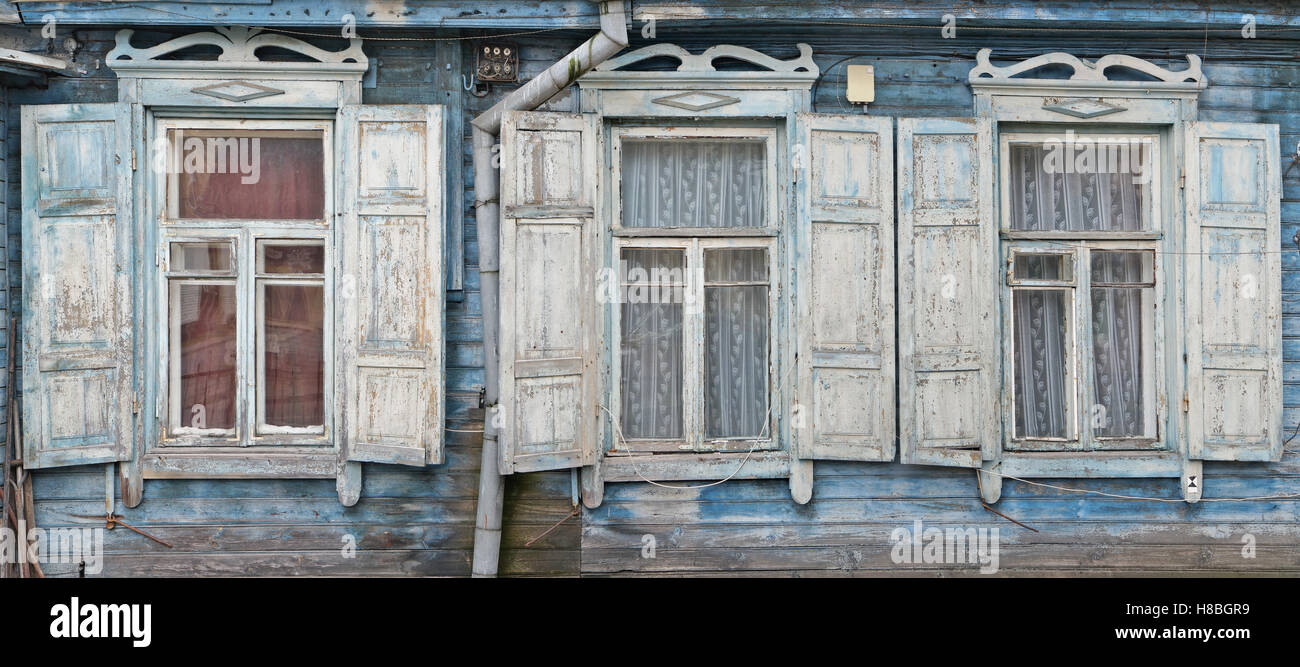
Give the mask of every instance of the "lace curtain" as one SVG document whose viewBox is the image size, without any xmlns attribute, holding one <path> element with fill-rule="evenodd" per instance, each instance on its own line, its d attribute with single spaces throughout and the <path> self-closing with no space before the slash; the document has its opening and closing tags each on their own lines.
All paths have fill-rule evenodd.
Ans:
<svg viewBox="0 0 1300 667">
<path fill-rule="evenodd" d="M 766 249 L 707 249 L 704 254 L 703 353 L 703 380 L 684 378 L 684 358 L 687 342 L 682 331 L 686 311 L 678 290 L 666 289 L 663 282 L 652 284 L 649 290 L 637 290 L 638 284 L 630 284 L 621 307 L 620 386 L 623 436 L 630 439 L 682 439 L 690 435 L 684 432 L 683 383 L 702 382 L 704 406 L 703 438 L 752 438 L 764 434 L 763 425 L 767 414 L 768 382 L 769 291 Z M 622 256 L 624 276 L 654 276 L 652 269 L 682 275 L 684 252 L 673 249 L 625 249 Z"/>
<path fill-rule="evenodd" d="M 1011 150 L 1011 187 L 1012 229 L 1033 231 L 1105 231 L 1138 230 L 1147 228 L 1148 189 L 1142 176 L 1131 171 L 1103 173 L 1047 172 L 1049 151 L 1038 145 L 1012 145 Z M 1132 160 L 1143 165 L 1149 158 L 1146 146 L 1138 143 L 1132 150 Z M 1148 165 L 1146 177 L 1151 173 Z"/>
<path fill-rule="evenodd" d="M 706 250 L 704 299 L 705 325 L 705 438 L 756 437 L 763 433 L 762 427 L 767 413 L 768 335 L 768 278 L 766 253 L 763 249 Z"/>
<path fill-rule="evenodd" d="M 674 290 L 667 290 L 669 298 L 650 301 L 651 297 L 664 297 L 663 285 L 653 285 L 643 290 L 630 285 L 621 308 L 621 403 L 623 436 L 627 438 L 679 439 L 683 437 L 683 356 L 684 352 L 683 321 L 684 304 L 679 300 L 673 301 Z M 651 270 L 675 271 L 680 276 L 684 267 L 684 252 L 676 249 L 624 249 L 622 256 L 624 285 L 629 276 L 643 275 L 649 277 Z"/>
<path fill-rule="evenodd" d="M 638 228 L 694 227 L 701 228 L 739 227 L 761 227 L 765 225 L 764 161 L 765 145 L 755 141 L 711 141 L 681 140 L 637 141 L 629 140 L 622 143 L 622 174 L 623 226 Z"/>
<path fill-rule="evenodd" d="M 1094 435 L 1101 437 L 1146 436 L 1145 393 L 1143 310 L 1149 303 L 1151 288 L 1140 286 L 1151 279 L 1142 252 L 1092 252 L 1091 281 L 1108 285 L 1091 289 L 1091 340 L 1093 405 L 1084 406 L 1083 418 L 1091 420 Z M 1046 150 L 1035 146 L 1016 146 L 1012 148 L 1011 183 L 1012 228 L 1039 231 L 1084 230 L 1138 230 L 1146 227 L 1147 189 L 1131 173 L 1049 174 L 1044 169 Z M 1017 289 L 1013 296 L 1013 354 L 1015 431 L 1017 437 L 1069 438 L 1067 415 L 1071 388 L 1068 373 L 1069 312 L 1072 289 Z M 1028 258 L 1024 269 L 1039 279 L 1061 279 L 1059 262 L 1051 259 Z"/>
</svg>

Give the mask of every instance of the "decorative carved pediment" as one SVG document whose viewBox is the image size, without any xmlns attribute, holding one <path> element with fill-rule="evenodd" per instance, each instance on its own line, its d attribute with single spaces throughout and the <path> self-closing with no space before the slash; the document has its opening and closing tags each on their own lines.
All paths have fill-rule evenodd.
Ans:
<svg viewBox="0 0 1300 667">
<path fill-rule="evenodd" d="M 1200 58 L 1193 54 L 1187 54 L 1188 68 L 1176 71 L 1167 69 L 1148 61 L 1132 56 L 1117 54 L 1106 55 L 1092 62 L 1061 52 L 1039 55 L 1008 66 L 996 66 L 990 63 L 991 48 L 983 48 L 977 54 L 977 65 L 970 71 L 968 79 L 971 83 L 1004 83 L 1026 81 L 1054 81 L 1050 79 L 1036 79 L 1019 75 L 1055 65 L 1062 65 L 1072 68 L 1073 74 L 1068 80 L 1098 82 L 1122 82 L 1106 76 L 1109 68 L 1125 68 L 1146 74 L 1161 82 L 1179 84 L 1193 84 L 1202 88 L 1208 84 L 1202 71 Z M 1141 83 L 1127 81 L 1123 83 Z"/>
<path fill-rule="evenodd" d="M 805 72 L 816 75 L 821 72 L 812 57 L 812 48 L 807 44 L 801 43 L 797 45 L 800 52 L 800 57 L 787 61 L 781 60 L 749 48 L 732 45 L 719 45 L 711 47 L 700 54 L 692 54 L 680 46 L 665 43 L 645 47 L 606 61 L 596 67 L 595 71 L 614 71 L 645 60 L 661 57 L 674 58 L 680 62 L 677 72 L 717 72 L 713 64 L 716 59 L 732 59 L 748 63 L 776 72 Z"/>
<path fill-rule="evenodd" d="M 258 49 L 270 47 L 286 50 L 306 56 L 323 65 L 353 65 L 349 69 L 365 69 L 368 61 L 362 50 L 362 40 L 356 37 L 349 39 L 349 47 L 341 51 L 328 51 L 291 36 L 278 33 L 265 32 L 260 28 L 232 26 L 215 28 L 215 32 L 202 32 L 181 36 L 151 47 L 137 47 L 130 45 L 134 30 L 122 29 L 116 35 L 116 46 L 106 55 L 106 63 L 113 68 L 139 68 L 151 65 L 184 63 L 197 68 L 214 61 L 186 61 L 162 60 L 166 56 L 194 46 L 215 46 L 221 51 L 215 62 L 225 64 L 250 64 L 271 62 L 261 60 L 257 54 Z"/>
</svg>

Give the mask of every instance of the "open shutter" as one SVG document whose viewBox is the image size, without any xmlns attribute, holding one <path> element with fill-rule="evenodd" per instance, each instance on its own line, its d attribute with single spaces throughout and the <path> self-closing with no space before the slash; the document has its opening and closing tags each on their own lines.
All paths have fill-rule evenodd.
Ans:
<svg viewBox="0 0 1300 667">
<path fill-rule="evenodd" d="M 23 455 L 25 467 L 36 468 L 121 461 L 130 459 L 134 426 L 132 307 L 132 161 L 130 105 L 122 103 L 33 106 L 22 107 L 23 335 Z"/>
<path fill-rule="evenodd" d="M 1187 256 L 1186 277 L 1189 455 L 1192 459 L 1258 461 L 1279 460 L 1282 450 L 1282 390 L 1280 228 L 1281 185 L 1278 127 L 1274 125 L 1204 122 L 1192 122 L 1187 126 L 1185 183 Z"/>
<path fill-rule="evenodd" d="M 342 165 L 340 203 L 339 268 L 334 285 L 341 323 L 337 358 L 340 371 L 337 393 L 342 403 L 341 427 L 347 460 L 420 466 L 443 461 L 443 331 L 444 315 L 442 250 L 443 172 L 443 107 L 434 105 L 348 105 L 339 110 Z"/>
<path fill-rule="evenodd" d="M 799 458 L 868 461 L 892 461 L 895 450 L 894 212 L 892 118 L 855 115 L 800 114 L 800 140 L 808 159 L 797 184 L 799 245 L 798 288 L 799 390 L 803 416 L 793 422 L 798 431 Z"/>
<path fill-rule="evenodd" d="M 987 119 L 933 119 L 899 119 L 898 162 L 899 221 L 898 226 L 900 447 L 903 463 L 980 467 L 982 459 L 993 458 L 1000 444 L 999 393 L 996 379 L 998 346 L 995 260 L 998 250 L 992 204 L 993 194 L 991 125 Z"/>
<path fill-rule="evenodd" d="M 595 222 L 597 124 L 594 115 L 539 112 L 507 112 L 502 124 L 500 289 L 501 293 L 500 389 L 502 473 L 510 473 L 575 467 L 595 463 L 597 413 L 595 352 L 599 338 L 594 292 L 596 242 L 598 238 Z"/>
</svg>

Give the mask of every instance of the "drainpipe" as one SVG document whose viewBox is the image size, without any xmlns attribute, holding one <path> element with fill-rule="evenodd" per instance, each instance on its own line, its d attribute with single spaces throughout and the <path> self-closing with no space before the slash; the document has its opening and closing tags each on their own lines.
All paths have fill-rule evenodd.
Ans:
<svg viewBox="0 0 1300 667">
<path fill-rule="evenodd" d="M 607 0 L 600 3 L 601 31 L 542 73 L 508 95 L 472 121 L 476 223 L 480 257 L 479 266 L 482 309 L 485 376 L 485 405 L 488 410 L 485 420 L 474 542 L 472 577 L 495 577 L 497 573 L 501 538 L 503 494 L 503 479 L 499 472 L 499 446 L 493 416 L 498 404 L 499 334 L 499 174 L 492 164 L 492 148 L 497 145 L 502 116 L 507 111 L 535 109 L 559 93 L 592 68 L 626 47 L 628 43 L 623 0 Z"/>
</svg>

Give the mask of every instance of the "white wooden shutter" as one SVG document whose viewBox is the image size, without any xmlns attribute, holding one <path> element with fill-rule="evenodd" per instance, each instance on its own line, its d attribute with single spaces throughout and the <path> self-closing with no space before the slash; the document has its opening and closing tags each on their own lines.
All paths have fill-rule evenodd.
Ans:
<svg viewBox="0 0 1300 667">
<path fill-rule="evenodd" d="M 341 427 L 347 460 L 420 466 L 443 461 L 443 331 L 444 321 L 442 229 L 444 198 L 443 107 L 435 105 L 349 105 L 341 108 L 338 117 L 342 161 L 340 183 L 339 270 L 334 285 L 341 323 L 338 352 L 337 396 L 341 397 Z"/>
<path fill-rule="evenodd" d="M 595 222 L 597 122 L 594 115 L 539 112 L 514 112 L 504 115 L 501 138 L 501 254 L 500 389 L 502 473 L 510 473 L 575 467 L 595 463 L 597 414 L 596 357 L 599 335 L 594 293 L 596 243 L 599 237 Z"/>
<path fill-rule="evenodd" d="M 22 110 L 23 332 L 23 455 L 25 467 L 36 468 L 121 461 L 131 458 L 134 425 L 132 303 L 133 248 L 131 115 L 129 103 L 23 106 Z"/>
<path fill-rule="evenodd" d="M 1281 184 L 1278 127 L 1274 125 L 1231 123 L 1191 122 L 1186 130 L 1186 289 L 1188 364 L 1189 457 L 1207 460 L 1277 461 L 1282 453 L 1282 390 L 1280 228 Z"/>
<path fill-rule="evenodd" d="M 894 206 L 892 118 L 855 115 L 800 114 L 800 142 L 806 158 L 797 183 L 799 245 L 797 277 L 799 361 L 798 392 L 801 412 L 793 424 L 797 431 L 799 458 L 871 461 L 892 461 L 895 451 Z"/>
<path fill-rule="evenodd" d="M 998 350 L 996 273 L 997 237 L 992 212 L 993 187 L 991 125 L 987 119 L 926 119 L 899 119 L 898 159 L 899 405 L 901 461 L 908 463 L 977 467 L 996 452 L 1000 438 L 997 361 Z"/>
</svg>

